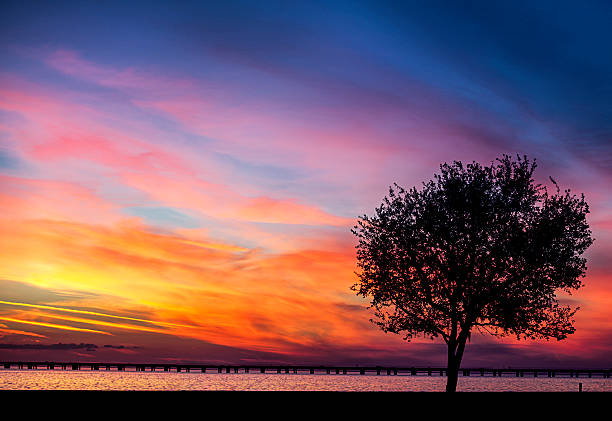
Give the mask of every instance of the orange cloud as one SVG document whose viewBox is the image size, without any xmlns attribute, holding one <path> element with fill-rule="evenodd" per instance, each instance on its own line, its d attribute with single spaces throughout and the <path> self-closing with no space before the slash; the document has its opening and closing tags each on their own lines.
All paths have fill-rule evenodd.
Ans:
<svg viewBox="0 0 612 421">
<path fill-rule="evenodd" d="M 17 335 L 30 336 L 40 338 L 46 338 L 46 336 L 44 335 L 39 334 L 31 332 L 12 329 L 8 329 L 6 325 L 2 324 L 0 324 L 0 337 L 1 337 L 5 335 Z"/>
<path fill-rule="evenodd" d="M 189 327 L 189 326 L 172 323 L 136 318 L 124 316 L 120 316 L 104 313 L 90 311 L 65 308 L 54 306 L 40 305 L 25 303 L 21 303 L 4 301 L 0 301 L 0 304 L 15 306 L 26 307 L 47 310 L 52 310 L 64 312 L 76 313 L 91 316 L 100 316 L 104 317 L 121 319 L 131 321 L 144 322 L 158 325 L 162 325 L 178 327 Z"/>
<path fill-rule="evenodd" d="M 91 190 L 73 183 L 57 181 L 16 177 L 0 175 L 0 200 L 3 206 L 3 218 L 16 220 L 39 219 L 73 220 L 87 222 L 107 223 L 116 222 L 121 218 L 117 213 L 117 206 L 101 199 Z"/>
<path fill-rule="evenodd" d="M 112 335 L 107 332 L 89 329 L 82 328 L 78 328 L 73 326 L 63 325 L 27 320 L 22 320 L 6 317 L 0 316 L 0 320 L 2 320 L 14 323 L 45 327 L 63 330 L 75 331 L 89 333 L 96 333 L 106 335 Z"/>
<path fill-rule="evenodd" d="M 110 227 L 59 221 L 31 220 L 20 225 L 0 221 L 0 247 L 8 251 L 0 256 L 0 276 L 7 279 L 17 279 L 44 288 L 56 290 L 87 291 L 91 297 L 87 303 L 77 300 L 68 307 L 45 304 L 5 303 L 5 308 L 17 307 L 31 315 L 33 311 L 48 310 L 45 317 L 53 317 L 75 323 L 91 323 L 106 327 L 109 333 L 132 328 L 140 320 L 168 327 L 163 329 L 151 327 L 139 331 L 189 337 L 229 346 L 241 346 L 259 350 L 292 352 L 297 347 L 326 343 L 346 344 L 364 340 L 363 319 L 355 322 L 345 319 L 339 304 L 352 299 L 349 289 L 352 279 L 352 250 L 346 253 L 303 250 L 298 253 L 271 256 L 231 246 L 211 248 L 202 238 L 191 238 L 176 234 L 148 232 L 143 225 L 128 222 Z M 146 310 L 152 318 L 114 316 L 119 310 L 116 303 L 129 308 Z M 80 317 L 51 315 L 49 311 L 69 311 Z M 100 317 L 122 318 L 122 322 L 99 322 Z M 78 309 L 83 306 L 100 308 L 100 311 Z M 13 321 L 25 319 L 10 316 Z"/>
<path fill-rule="evenodd" d="M 339 217 L 326 213 L 317 208 L 303 205 L 294 200 L 277 200 L 267 197 L 258 197 L 247 201 L 244 205 L 240 207 L 237 213 L 241 218 L 257 222 L 280 223 L 314 225 L 324 225 L 349 226 L 353 223 L 353 219 Z"/>
<path fill-rule="evenodd" d="M 0 258 L 0 278 L 18 280 L 56 291 L 88 291 L 90 299 L 77 299 L 62 306 L 45 303 L 32 305 L 4 304 L 4 317 L 14 324 L 35 316 L 36 322 L 50 324 L 39 317 L 54 317 L 69 323 L 51 327 L 88 323 L 105 328 L 100 330 L 115 335 L 125 330 L 137 335 L 160 333 L 169 336 L 186 337 L 228 346 L 296 355 L 306 349 L 365 346 L 369 349 L 402 349 L 405 345 L 398 335 L 385 335 L 368 322 L 369 315 L 364 301 L 357 298 L 349 288 L 354 282 L 354 250 L 350 247 L 334 250 L 305 249 L 273 255 L 206 239 L 202 231 L 190 237 L 190 230 L 174 233 L 150 232 L 147 227 L 134 221 L 125 221 L 108 227 L 67 221 L 30 220 L 17 224 L 0 220 L 0 246 L 4 251 Z M 606 284 L 606 279 L 591 273 L 585 282 L 587 287 L 575 296 L 585 308 L 577 315 L 577 333 L 556 347 L 561 352 L 573 352 L 603 327 L 609 328 L 609 300 L 596 285 Z M 147 312 L 148 317 L 120 316 L 127 309 L 134 312 Z M 116 322 L 99 321 L 105 317 L 124 319 Z M 75 315 L 51 315 L 51 311 L 67 312 Z M 518 342 L 508 337 L 503 342 L 513 344 Z M 10 307 L 20 308 L 20 313 L 10 312 Z"/>
</svg>

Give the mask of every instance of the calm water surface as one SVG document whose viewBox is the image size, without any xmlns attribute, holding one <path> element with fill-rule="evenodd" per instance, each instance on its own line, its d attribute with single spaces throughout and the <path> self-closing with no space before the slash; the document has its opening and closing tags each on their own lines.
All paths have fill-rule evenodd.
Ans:
<svg viewBox="0 0 612 421">
<path fill-rule="evenodd" d="M 350 374 L 346 375 L 310 374 L 269 374 L 253 373 L 247 374 L 136 372 L 16 370 L 0 370 L 0 390 L 79 390 L 190 391 L 194 390 L 225 391 L 444 391 L 446 378 L 434 376 L 386 376 Z M 580 382 L 584 391 L 612 392 L 612 379 L 596 378 L 542 378 L 490 377 L 459 377 L 458 391 L 472 391 L 559 392 L 578 391 Z"/>
</svg>

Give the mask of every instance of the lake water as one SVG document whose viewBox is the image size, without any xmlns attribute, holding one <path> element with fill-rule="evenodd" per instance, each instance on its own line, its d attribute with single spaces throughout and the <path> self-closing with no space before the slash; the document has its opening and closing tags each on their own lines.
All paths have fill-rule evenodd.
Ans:
<svg viewBox="0 0 612 421">
<path fill-rule="evenodd" d="M 240 373 L 236 374 L 200 373 L 89 371 L 0 370 L 0 390 L 102 390 L 125 391 L 387 391 L 392 392 L 415 391 L 444 391 L 446 378 L 437 376 L 418 376 L 402 375 L 392 376 L 369 374 L 364 375 L 354 374 L 341 375 L 327 374 L 282 374 Z M 458 391 L 493 392 L 509 391 L 520 392 L 578 392 L 580 382 L 583 392 L 612 392 L 612 379 L 598 378 L 556 378 L 540 377 L 536 378 L 496 377 L 474 377 L 459 377 Z"/>
</svg>

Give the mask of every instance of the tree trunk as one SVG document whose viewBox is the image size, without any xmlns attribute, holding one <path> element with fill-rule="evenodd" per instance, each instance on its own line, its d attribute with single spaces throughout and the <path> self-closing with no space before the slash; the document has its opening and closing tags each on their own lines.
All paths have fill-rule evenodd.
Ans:
<svg viewBox="0 0 612 421">
<path fill-rule="evenodd" d="M 464 350 L 465 349 L 466 337 L 463 333 L 458 338 L 458 343 L 454 341 L 448 344 L 448 352 L 447 375 L 447 379 L 446 392 L 455 392 L 457 387 L 459 370 Z"/>
<path fill-rule="evenodd" d="M 454 351 L 451 356 L 449 352 L 449 358 L 447 366 L 447 377 L 446 392 L 455 392 L 456 390 L 458 380 L 459 364 L 460 362 L 455 360 Z"/>
</svg>

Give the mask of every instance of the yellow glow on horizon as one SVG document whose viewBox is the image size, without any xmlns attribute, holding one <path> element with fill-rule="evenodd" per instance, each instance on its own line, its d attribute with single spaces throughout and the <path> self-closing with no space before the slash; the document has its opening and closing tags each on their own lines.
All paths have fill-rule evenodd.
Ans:
<svg viewBox="0 0 612 421">
<path fill-rule="evenodd" d="M 77 222 L 46 220 L 30 220 L 26 223 L 16 224 L 0 218 L 0 245 L 5 244 L 0 260 L 0 279 L 16 279 L 29 286 L 55 292 L 74 294 L 74 301 L 57 303 L 28 303 L 29 299 L 1 297 L 0 305 L 10 312 L 4 315 L 18 319 L 46 320 L 41 317 L 54 317 L 79 326 L 103 329 L 118 336 L 123 328 L 133 335 L 136 343 L 139 331 L 161 333 L 165 336 L 186 337 L 221 345 L 262 351 L 291 353 L 301 347 L 318 347 L 321 342 L 333 342 L 339 346 L 367 342 L 380 336 L 374 329 L 363 329 L 363 323 L 348 323 L 338 304 L 345 300 L 352 281 L 352 250 L 320 250 L 313 248 L 275 254 L 244 252 L 240 247 L 208 238 L 206 232 L 158 233 L 137 224 L 94 225 Z M 130 309 L 128 314 L 147 318 L 123 316 L 123 309 Z M 325 280 L 327 288 L 321 288 L 321 280 Z M 28 312 L 20 315 L 17 309 Z M 383 342 L 393 341 L 384 337 Z"/>
<path fill-rule="evenodd" d="M 143 331 L 147 332 L 160 333 L 171 334 L 171 332 L 166 331 L 159 329 L 150 328 L 142 326 L 124 324 L 101 321 L 91 319 L 87 319 L 75 317 L 55 315 L 50 314 L 46 313 L 39 314 L 44 317 L 52 318 L 67 321 L 103 326 L 108 327 L 112 327 L 122 329 Z"/>
<path fill-rule="evenodd" d="M 66 330 L 77 331 L 102 334 L 112 336 L 112 334 L 107 332 L 89 329 L 79 328 L 74 327 L 70 326 L 39 322 L 24 320 L 17 319 L 4 317 L 0 317 L 0 320 L 8 321 L 10 322 L 26 324 L 38 326 L 47 327 Z"/>
<path fill-rule="evenodd" d="M 167 322 L 149 320 L 108 314 L 83 310 L 78 310 L 59 307 L 52 306 L 23 303 L 12 302 L 4 301 L 0 301 L 0 304 L 20 306 L 36 308 L 50 310 L 54 310 L 74 313 L 90 315 L 113 318 L 117 318 L 127 320 L 143 322 L 159 325 L 162 325 L 176 327 L 194 327 L 192 326 L 184 325 Z"/>
</svg>

